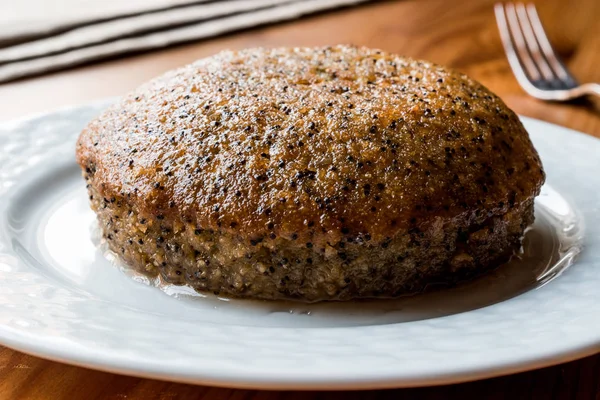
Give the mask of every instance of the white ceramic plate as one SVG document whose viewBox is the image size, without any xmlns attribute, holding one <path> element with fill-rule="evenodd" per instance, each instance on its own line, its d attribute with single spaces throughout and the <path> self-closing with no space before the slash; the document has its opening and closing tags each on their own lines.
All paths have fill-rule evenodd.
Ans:
<svg viewBox="0 0 600 400">
<path fill-rule="evenodd" d="M 89 210 L 84 184 L 74 160 L 74 143 L 79 130 L 107 104 L 95 104 L 0 125 L 0 343 L 34 355 L 98 369 L 148 377 L 214 385 L 253 388 L 290 389 L 379 388 L 448 383 L 476 379 L 545 366 L 600 351 L 600 141 L 577 132 L 527 118 L 522 118 L 544 162 L 549 181 L 536 203 L 536 224 L 526 237 L 523 255 L 478 281 L 459 287 L 399 300 L 325 304 L 313 306 L 264 302 L 238 301 L 193 295 L 184 288 L 154 287 L 114 266 L 98 245 L 93 213 Z"/>
</svg>

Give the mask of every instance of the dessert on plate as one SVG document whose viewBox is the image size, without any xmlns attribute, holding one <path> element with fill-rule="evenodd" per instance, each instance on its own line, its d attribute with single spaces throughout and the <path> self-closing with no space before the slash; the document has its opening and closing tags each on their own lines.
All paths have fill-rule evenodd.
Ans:
<svg viewBox="0 0 600 400">
<path fill-rule="evenodd" d="M 534 220 L 534 200 L 545 178 L 540 160 L 518 117 L 493 93 L 469 77 L 438 65 L 366 48 L 337 46 L 321 48 L 291 48 L 226 51 L 163 75 L 140 87 L 104 112 L 83 130 L 77 144 L 77 158 L 88 186 L 91 203 L 109 247 L 135 269 L 174 284 L 187 284 L 195 289 L 237 297 L 313 301 L 396 296 L 419 292 L 432 283 L 452 283 L 482 273 L 508 260 L 520 247 L 524 230 Z"/>
</svg>

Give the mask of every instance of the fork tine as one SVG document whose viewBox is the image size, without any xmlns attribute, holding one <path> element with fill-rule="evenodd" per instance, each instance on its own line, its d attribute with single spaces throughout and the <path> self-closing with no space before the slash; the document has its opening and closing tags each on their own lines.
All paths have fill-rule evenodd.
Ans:
<svg viewBox="0 0 600 400">
<path fill-rule="evenodd" d="M 554 79 L 554 74 L 541 52 L 529 19 L 525 7 L 522 3 L 518 3 L 515 8 L 517 16 L 525 41 L 525 43 L 538 69 L 546 80 L 550 80 Z"/>
<path fill-rule="evenodd" d="M 526 6 L 526 10 L 538 43 L 539 43 L 545 57 L 555 73 L 561 79 L 570 81 L 570 83 L 575 83 L 575 79 L 570 74 L 556 55 L 548 39 L 536 9 L 535 5 L 530 3 Z"/>
<path fill-rule="evenodd" d="M 506 18 L 508 22 L 508 27 L 513 39 L 514 43 L 519 60 L 524 67 L 527 74 L 532 80 L 536 81 L 541 79 L 540 73 L 527 49 L 523 33 L 519 24 L 514 5 L 510 3 L 505 6 Z"/>
<path fill-rule="evenodd" d="M 526 87 L 529 81 L 527 74 L 523 68 L 516 51 L 514 47 L 507 21 L 504 6 L 502 3 L 495 3 L 494 9 L 501 40 L 510 66 L 514 74 L 521 86 Z"/>
</svg>

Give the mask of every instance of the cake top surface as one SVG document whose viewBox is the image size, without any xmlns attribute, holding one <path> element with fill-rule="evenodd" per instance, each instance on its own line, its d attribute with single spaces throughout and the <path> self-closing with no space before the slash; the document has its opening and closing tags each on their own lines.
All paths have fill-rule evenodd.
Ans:
<svg viewBox="0 0 600 400">
<path fill-rule="evenodd" d="M 333 240 L 349 237 L 380 241 L 419 225 L 431 222 L 436 218 L 470 218 L 476 213 L 500 214 L 538 194 L 545 177 L 540 160 L 517 116 L 500 99 L 476 81 L 441 66 L 366 48 L 340 46 L 323 48 L 253 49 L 223 52 L 168 73 L 138 88 L 89 124 L 81 134 L 77 149 L 78 163 L 95 171 L 92 182 L 104 197 L 123 197 L 143 213 L 188 221 L 203 229 L 230 230 L 254 240 L 279 237 L 292 238 L 305 235 Z"/>
</svg>

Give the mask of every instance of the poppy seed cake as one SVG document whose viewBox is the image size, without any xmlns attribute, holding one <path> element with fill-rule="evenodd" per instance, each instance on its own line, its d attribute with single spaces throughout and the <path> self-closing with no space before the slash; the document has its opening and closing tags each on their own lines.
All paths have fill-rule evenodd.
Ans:
<svg viewBox="0 0 600 400">
<path fill-rule="evenodd" d="M 187 284 L 198 290 L 240 297 L 310 301 L 396 296 L 418 292 L 430 283 L 455 282 L 502 264 L 519 248 L 525 228 L 533 222 L 533 203 L 545 178 L 540 160 L 517 116 L 500 99 L 476 81 L 441 66 L 365 48 L 340 46 L 323 48 L 251 49 L 237 52 L 227 51 L 168 73 L 138 88 L 85 127 L 77 143 L 77 157 L 87 183 L 92 205 L 110 248 L 134 268 L 174 284 Z"/>
</svg>

